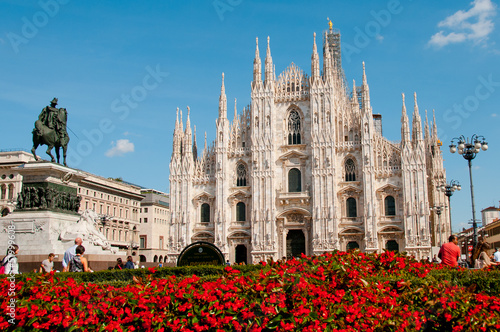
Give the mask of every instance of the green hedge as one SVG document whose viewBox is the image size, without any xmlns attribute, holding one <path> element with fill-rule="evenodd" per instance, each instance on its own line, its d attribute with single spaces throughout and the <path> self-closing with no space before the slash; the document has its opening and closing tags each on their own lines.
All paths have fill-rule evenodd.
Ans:
<svg viewBox="0 0 500 332">
<path fill-rule="evenodd" d="M 416 276 L 408 275 L 405 277 L 405 281 L 413 288 L 424 287 L 430 285 L 437 285 L 447 283 L 452 286 L 456 286 L 470 288 L 473 293 L 481 293 L 483 292 L 489 295 L 496 295 L 500 294 L 500 271 L 496 270 L 489 271 L 483 270 L 475 270 L 463 269 L 459 270 L 451 269 L 444 269 L 442 270 L 432 270 L 425 278 L 420 278 Z M 375 276 L 367 281 L 369 282 L 382 281 L 388 281 L 394 284 L 401 280 L 401 277 L 397 277 L 389 276 L 385 277 Z"/>
<path fill-rule="evenodd" d="M 105 270 L 91 273 L 73 272 L 64 272 L 56 273 L 55 276 L 60 280 L 64 280 L 71 278 L 78 282 L 88 282 L 102 284 L 118 285 L 132 283 L 134 277 L 139 278 L 144 278 L 151 274 L 156 278 L 163 278 L 171 276 L 189 276 L 196 275 L 199 277 L 217 277 L 224 274 L 224 266 L 187 266 L 185 267 L 173 267 L 155 268 L 156 273 L 152 274 L 148 268 L 142 269 Z M 239 270 L 245 274 L 254 271 L 261 270 L 262 266 L 258 265 L 243 265 L 241 266 L 233 266 L 233 268 Z M 34 279 L 42 274 L 30 272 L 25 274 L 16 275 L 16 281 L 25 281 L 27 278 Z"/>
</svg>

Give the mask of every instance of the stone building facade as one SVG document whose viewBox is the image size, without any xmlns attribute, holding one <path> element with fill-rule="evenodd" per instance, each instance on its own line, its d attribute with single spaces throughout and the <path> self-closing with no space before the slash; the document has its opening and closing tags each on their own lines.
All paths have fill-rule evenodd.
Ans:
<svg viewBox="0 0 500 332">
<path fill-rule="evenodd" d="M 441 224 L 442 243 L 449 234 L 449 221 L 446 213 L 436 219 L 431 211 L 434 206 L 445 206 L 447 202 L 443 193 L 435 189 L 446 180 L 435 118 L 430 126 L 426 116 L 423 124 L 415 93 L 413 113 L 407 114 L 404 95 L 401 115 L 401 142 L 392 142 L 381 135 L 381 116 L 372 112 L 369 87 L 364 64 L 361 85 L 347 86 L 340 63 L 340 32 L 330 28 L 323 36 L 322 69 L 314 35 L 310 77 L 293 63 L 276 78 L 268 36 L 263 72 L 257 39 L 251 87 L 251 104 L 238 114 L 235 104 L 234 121 L 229 121 L 223 73 L 215 140 L 211 146 L 206 145 L 198 156 L 195 131 L 191 127 L 189 108 L 185 125 L 178 109 L 173 138 L 173 150 L 170 165 L 170 199 L 171 217 L 167 245 L 169 260 L 173 262 L 185 245 L 201 240 L 215 243 L 230 261 L 251 263 L 273 258 L 318 254 L 328 251 L 358 248 L 365 252 L 381 252 L 385 249 L 405 251 L 419 258 L 430 255 L 432 246 L 439 242 L 437 230 Z"/>
</svg>

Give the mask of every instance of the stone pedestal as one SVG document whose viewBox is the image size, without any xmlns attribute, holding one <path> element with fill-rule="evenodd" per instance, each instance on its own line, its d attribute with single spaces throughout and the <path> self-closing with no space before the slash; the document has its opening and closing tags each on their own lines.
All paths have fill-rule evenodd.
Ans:
<svg viewBox="0 0 500 332">
<path fill-rule="evenodd" d="M 119 256 L 126 260 L 125 252 L 118 254 L 111 250 L 104 236 L 93 226 L 93 222 L 77 213 L 79 206 L 79 199 L 77 195 L 78 182 L 86 176 L 82 172 L 58 164 L 47 162 L 31 162 L 19 167 L 19 171 L 23 177 L 23 187 L 18 199 L 17 209 L 10 214 L 0 219 L 0 256 L 6 252 L 10 240 L 19 245 L 20 249 L 18 256 L 21 272 L 27 272 L 39 267 L 42 260 L 46 259 L 49 253 L 54 253 L 57 257 L 55 261 L 55 266 L 61 263 L 65 250 L 74 245 L 75 237 L 82 237 L 85 250 L 85 256 L 92 262 L 101 262 L 106 264 L 98 264 L 105 268 L 114 263 Z"/>
</svg>

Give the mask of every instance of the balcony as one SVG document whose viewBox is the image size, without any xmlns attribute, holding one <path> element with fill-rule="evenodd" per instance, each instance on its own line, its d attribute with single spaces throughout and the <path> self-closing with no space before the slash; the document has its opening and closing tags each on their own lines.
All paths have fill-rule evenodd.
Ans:
<svg viewBox="0 0 500 332">
<path fill-rule="evenodd" d="M 310 199 L 310 195 L 309 191 L 304 191 L 302 192 L 278 192 L 277 195 L 278 200 L 280 205 L 309 205 Z"/>
</svg>

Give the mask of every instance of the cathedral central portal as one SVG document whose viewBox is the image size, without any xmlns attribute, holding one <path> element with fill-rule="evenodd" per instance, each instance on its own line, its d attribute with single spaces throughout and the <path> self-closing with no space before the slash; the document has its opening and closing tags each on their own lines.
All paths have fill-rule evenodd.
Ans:
<svg viewBox="0 0 500 332">
<path fill-rule="evenodd" d="M 302 230 L 289 230 L 287 235 L 286 244 L 286 259 L 290 259 L 294 257 L 300 257 L 302 253 L 306 254 L 305 240 L 305 236 Z"/>
</svg>

